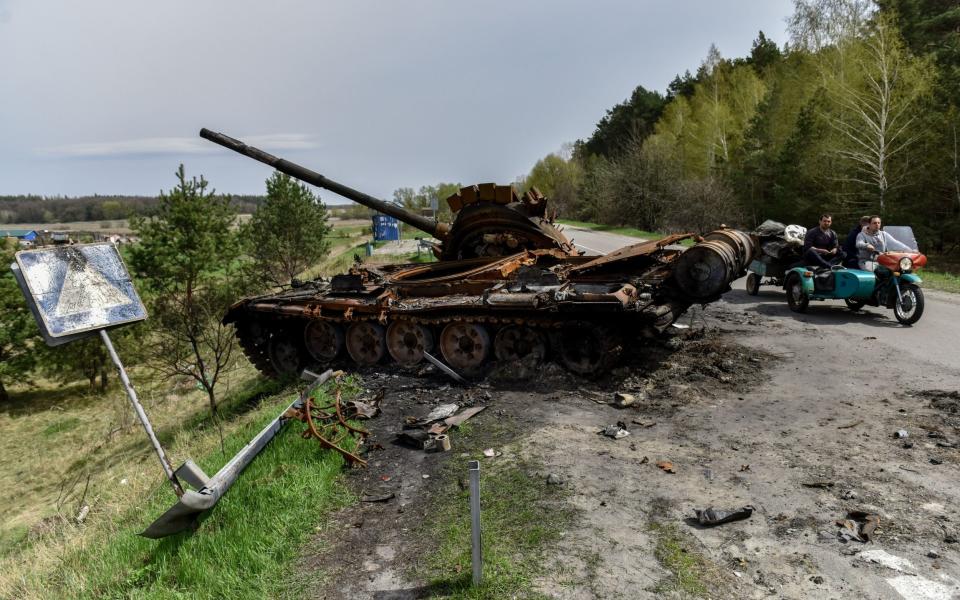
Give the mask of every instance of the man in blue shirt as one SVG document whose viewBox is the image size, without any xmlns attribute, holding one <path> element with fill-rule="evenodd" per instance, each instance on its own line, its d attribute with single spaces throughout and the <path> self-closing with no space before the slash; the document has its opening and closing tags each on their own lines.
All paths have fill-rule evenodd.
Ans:
<svg viewBox="0 0 960 600">
<path fill-rule="evenodd" d="M 832 266 L 829 261 L 838 255 L 839 249 L 838 237 L 834 231 L 830 228 L 832 224 L 832 214 L 821 214 L 818 227 L 809 229 L 805 236 L 803 248 L 803 258 L 806 265 L 828 269 Z"/>
</svg>

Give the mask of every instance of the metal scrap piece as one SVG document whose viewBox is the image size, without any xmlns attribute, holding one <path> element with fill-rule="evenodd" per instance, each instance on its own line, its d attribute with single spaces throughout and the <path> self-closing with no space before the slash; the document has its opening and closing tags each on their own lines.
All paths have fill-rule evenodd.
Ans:
<svg viewBox="0 0 960 600">
<path fill-rule="evenodd" d="M 748 505 L 738 510 L 732 511 L 721 510 L 710 507 L 703 509 L 694 509 L 698 523 L 703 526 L 715 526 L 736 521 L 748 519 L 754 510 L 754 506 Z"/>
<path fill-rule="evenodd" d="M 429 362 L 452 378 L 459 383 L 467 383 L 465 379 L 458 374 L 451 368 L 446 365 L 426 351 L 424 351 L 423 355 Z"/>
<path fill-rule="evenodd" d="M 366 430 L 354 427 L 348 423 L 341 408 L 341 390 L 338 377 L 334 401 L 326 406 L 316 406 L 311 396 L 306 396 L 302 403 L 289 409 L 286 414 L 289 418 L 299 420 L 306 424 L 307 428 L 301 435 L 305 438 L 314 437 L 325 448 L 337 451 L 352 464 L 366 466 L 368 462 L 354 453 L 347 450 L 341 445 L 349 437 L 356 437 L 361 445 L 369 434 Z"/>
</svg>

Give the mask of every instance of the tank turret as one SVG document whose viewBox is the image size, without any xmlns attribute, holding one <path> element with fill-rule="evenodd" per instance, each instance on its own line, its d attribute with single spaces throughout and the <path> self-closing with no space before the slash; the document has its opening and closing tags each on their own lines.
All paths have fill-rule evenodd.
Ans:
<svg viewBox="0 0 960 600">
<path fill-rule="evenodd" d="M 312 170 L 249 145 L 227 135 L 204 128 L 200 132 L 200 136 L 217 144 L 264 163 L 283 173 L 302 181 L 330 191 L 372 209 L 393 217 L 434 237 L 440 242 L 434 251 L 442 260 L 455 260 L 482 257 L 506 256 L 525 250 L 556 249 L 572 256 L 579 254 L 573 245 L 548 217 L 547 200 L 534 188 L 520 197 L 513 187 L 488 183 L 464 187 L 446 200 L 455 216 L 452 223 L 438 222 L 330 179 Z"/>
</svg>

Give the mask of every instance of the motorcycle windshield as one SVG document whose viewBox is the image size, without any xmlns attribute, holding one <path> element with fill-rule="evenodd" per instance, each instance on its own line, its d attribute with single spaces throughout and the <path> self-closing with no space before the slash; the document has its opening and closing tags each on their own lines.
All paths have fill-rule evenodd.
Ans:
<svg viewBox="0 0 960 600">
<path fill-rule="evenodd" d="M 882 229 L 898 241 L 906 245 L 911 248 L 919 249 L 919 247 L 911 227 L 909 226 L 884 226 Z"/>
</svg>

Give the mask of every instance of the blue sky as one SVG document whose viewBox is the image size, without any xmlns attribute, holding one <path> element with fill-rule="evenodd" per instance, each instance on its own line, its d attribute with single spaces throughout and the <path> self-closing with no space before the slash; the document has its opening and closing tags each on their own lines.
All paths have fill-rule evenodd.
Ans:
<svg viewBox="0 0 960 600">
<path fill-rule="evenodd" d="M 486 181 L 509 182 L 528 171 L 539 158 L 576 139 L 589 137 L 605 110 L 626 98 L 637 84 L 662 91 L 675 74 L 697 68 L 713 42 L 726 57 L 745 55 L 759 29 L 781 45 L 785 40 L 785 19 L 793 9 L 791 0 L 596 0 L 589 2 L 554 0 L 463 2 L 454 0 L 306 1 L 193 0 L 137 1 L 0 0 L 0 194 L 154 194 L 173 185 L 176 166 L 183 162 L 189 174 L 203 174 L 219 192 L 260 194 L 270 173 L 267 167 L 220 149 L 196 136 L 201 126 L 222 131 L 382 198 L 396 188 L 448 181 L 467 183 Z M 341 201 L 325 192 L 327 202 Z"/>
</svg>

